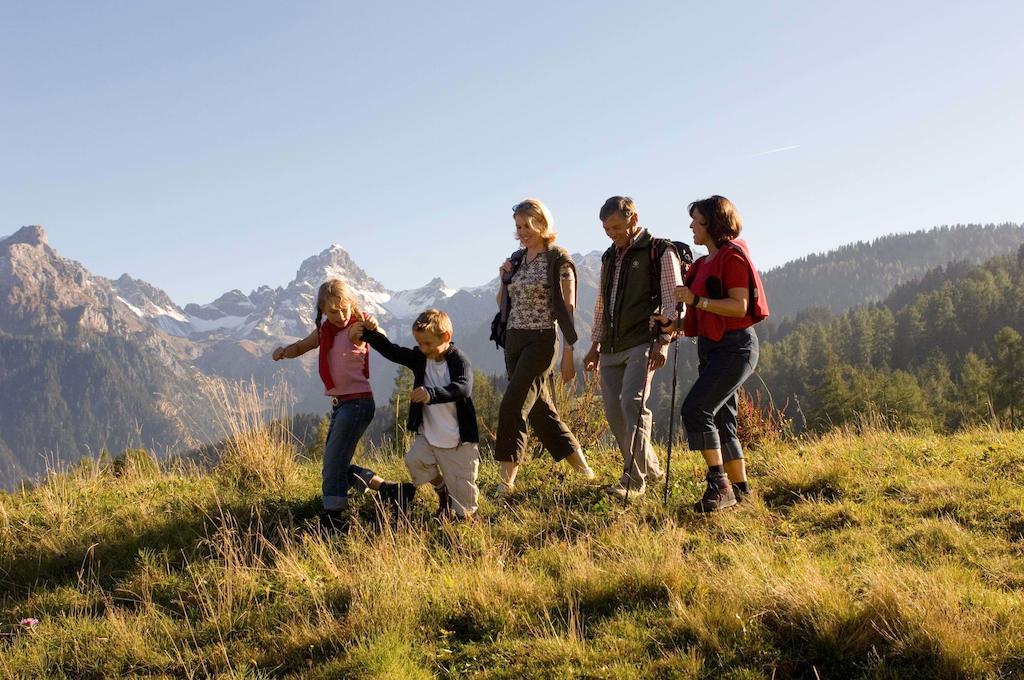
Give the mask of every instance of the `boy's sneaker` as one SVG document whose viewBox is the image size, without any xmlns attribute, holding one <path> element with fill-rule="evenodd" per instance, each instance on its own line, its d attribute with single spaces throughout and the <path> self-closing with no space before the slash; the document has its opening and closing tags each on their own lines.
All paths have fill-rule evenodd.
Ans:
<svg viewBox="0 0 1024 680">
<path fill-rule="evenodd" d="M 707 486 L 702 499 L 694 504 L 694 511 L 701 513 L 708 513 L 734 506 L 737 502 L 735 494 L 726 474 L 709 472 L 706 478 Z"/>
<path fill-rule="evenodd" d="M 346 533 L 350 527 L 351 519 L 350 513 L 346 510 L 329 510 L 323 509 L 319 516 L 320 525 L 322 531 L 329 534 L 336 533 Z"/>
<path fill-rule="evenodd" d="M 439 505 L 434 517 L 440 519 L 451 517 L 454 514 L 452 508 L 451 500 L 446 485 L 439 488 L 435 488 L 438 498 Z"/>
<path fill-rule="evenodd" d="M 413 484 L 406 482 L 383 482 L 378 491 L 382 505 L 386 509 L 393 509 L 404 515 L 408 513 L 412 501 L 415 494 L 416 488 Z"/>
</svg>

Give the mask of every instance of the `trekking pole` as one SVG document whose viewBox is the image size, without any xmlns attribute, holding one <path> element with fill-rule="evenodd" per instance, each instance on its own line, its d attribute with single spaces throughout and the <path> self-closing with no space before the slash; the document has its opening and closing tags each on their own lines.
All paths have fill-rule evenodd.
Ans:
<svg viewBox="0 0 1024 680">
<path fill-rule="evenodd" d="M 652 381 L 648 379 L 647 372 L 649 372 L 651 358 L 653 354 L 655 342 L 659 336 L 659 330 L 656 328 L 652 330 L 652 336 L 648 346 L 647 359 L 647 364 L 645 367 L 644 384 L 642 389 L 640 407 L 638 410 L 637 423 L 631 438 L 630 453 L 630 461 L 627 471 L 626 488 L 626 492 L 624 496 L 623 508 L 627 507 L 630 492 L 633 468 L 635 461 L 635 446 L 637 434 L 641 428 L 644 408 L 647 397 L 648 383 Z"/>
<path fill-rule="evenodd" d="M 680 328 L 683 311 L 683 303 L 677 303 L 677 315 L 675 329 L 677 335 L 674 339 L 672 378 L 671 394 L 670 399 L 670 417 L 664 495 L 664 504 L 667 508 L 669 497 L 671 462 L 671 458 L 674 438 L 675 406 L 675 402 L 677 386 L 678 346 L 679 341 L 678 334 Z"/>
</svg>

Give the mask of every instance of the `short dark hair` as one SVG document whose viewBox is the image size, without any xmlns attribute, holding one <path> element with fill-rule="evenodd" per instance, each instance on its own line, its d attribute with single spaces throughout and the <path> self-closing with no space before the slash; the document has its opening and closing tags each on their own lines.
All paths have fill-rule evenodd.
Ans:
<svg viewBox="0 0 1024 680">
<path fill-rule="evenodd" d="M 718 244 L 736 239 L 742 231 L 742 224 L 740 216 L 732 202 L 719 194 L 690 203 L 688 207 L 688 214 L 693 217 L 694 210 L 698 210 L 707 222 L 707 233 Z"/>
<path fill-rule="evenodd" d="M 613 196 L 605 201 L 600 210 L 599 214 L 599 218 L 602 222 L 613 214 L 617 213 L 627 220 L 637 214 L 636 205 L 632 198 L 625 196 Z"/>
</svg>

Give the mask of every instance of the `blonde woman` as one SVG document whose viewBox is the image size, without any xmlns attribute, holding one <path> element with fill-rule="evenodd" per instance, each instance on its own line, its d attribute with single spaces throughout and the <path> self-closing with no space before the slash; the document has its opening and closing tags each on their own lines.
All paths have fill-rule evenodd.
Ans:
<svg viewBox="0 0 1024 680">
<path fill-rule="evenodd" d="M 565 460 L 589 479 L 595 478 L 578 442 L 557 414 L 549 383 L 555 363 L 557 346 L 556 325 L 562 336 L 560 371 L 562 379 L 567 382 L 575 379 L 574 346 L 577 338 L 573 318 L 576 301 L 576 271 L 572 258 L 566 250 L 554 244 L 556 237 L 550 212 L 540 200 L 528 198 L 513 206 L 515 237 L 522 247 L 499 267 L 500 285 L 496 300 L 507 323 L 505 358 L 509 382 L 500 405 L 494 457 L 500 464 L 499 497 L 513 492 L 518 469 L 526 448 L 528 422 L 555 461 Z"/>
</svg>

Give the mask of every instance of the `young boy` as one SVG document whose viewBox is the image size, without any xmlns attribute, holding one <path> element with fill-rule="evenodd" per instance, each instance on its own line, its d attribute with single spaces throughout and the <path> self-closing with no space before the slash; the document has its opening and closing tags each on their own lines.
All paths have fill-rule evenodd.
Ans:
<svg viewBox="0 0 1024 680">
<path fill-rule="evenodd" d="M 473 377 L 469 358 L 451 343 L 453 329 L 450 318 L 444 311 L 429 309 L 419 315 L 411 327 L 417 348 L 404 348 L 391 342 L 379 331 L 372 319 L 353 327 L 353 339 L 362 339 L 388 360 L 411 368 L 414 379 L 407 425 L 408 431 L 418 433 L 404 459 L 414 485 L 418 486 L 429 482 L 437 493 L 439 500 L 438 518 L 470 519 L 478 508 L 478 489 L 476 482 L 479 466 L 478 429 L 475 409 L 471 397 Z"/>
</svg>

